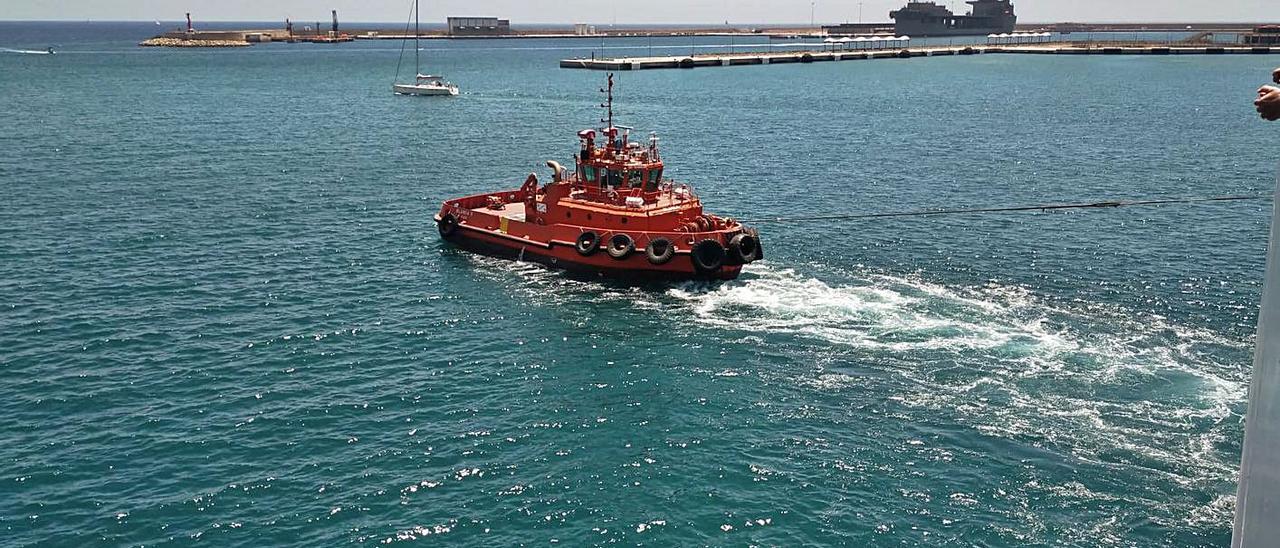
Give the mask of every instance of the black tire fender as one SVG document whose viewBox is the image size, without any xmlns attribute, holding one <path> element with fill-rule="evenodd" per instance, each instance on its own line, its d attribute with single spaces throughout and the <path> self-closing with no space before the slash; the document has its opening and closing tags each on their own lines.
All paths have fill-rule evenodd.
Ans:
<svg viewBox="0 0 1280 548">
<path fill-rule="evenodd" d="M 718 271 L 723 267 L 727 254 L 725 249 L 718 241 L 711 239 L 705 239 L 694 245 L 690 255 L 692 263 L 696 270 L 701 273 L 709 273 Z"/>
<path fill-rule="evenodd" d="M 444 214 L 437 223 L 437 227 L 440 235 L 445 238 L 452 236 L 457 230 L 459 224 L 457 218 L 451 214 Z"/>
<path fill-rule="evenodd" d="M 745 264 L 753 262 L 758 259 L 759 249 L 759 241 L 753 236 L 746 233 L 740 233 L 730 240 L 729 247 L 734 259 L 738 260 Z"/>
<path fill-rule="evenodd" d="M 579 235 L 575 243 L 575 248 L 578 253 L 583 256 L 590 256 L 594 254 L 599 250 L 600 238 L 598 234 L 592 231 L 586 231 Z"/>
<path fill-rule="evenodd" d="M 646 248 L 646 257 L 649 262 L 654 265 L 662 265 L 671 261 L 675 254 L 675 247 L 669 239 L 665 238 L 655 238 L 650 241 Z"/>
<path fill-rule="evenodd" d="M 633 239 L 628 235 L 624 233 L 617 233 L 610 238 L 606 251 L 613 258 L 619 260 L 627 259 L 635 250 L 635 244 Z"/>
</svg>

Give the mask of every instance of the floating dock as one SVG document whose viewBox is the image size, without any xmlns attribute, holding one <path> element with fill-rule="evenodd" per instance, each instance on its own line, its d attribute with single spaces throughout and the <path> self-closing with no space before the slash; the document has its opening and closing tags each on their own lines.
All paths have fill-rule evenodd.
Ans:
<svg viewBox="0 0 1280 548">
<path fill-rule="evenodd" d="M 928 46 L 873 49 L 799 50 L 780 52 L 766 52 L 619 58 L 576 58 L 559 61 L 562 68 L 615 71 L 782 64 L 875 59 L 897 59 L 923 57 L 990 54 L 1089 55 L 1203 55 L 1226 54 L 1280 54 L 1280 47 L 1215 44 L 1190 44 L 1094 43 L 1064 42 L 1021 45 L 1008 45 Z"/>
</svg>

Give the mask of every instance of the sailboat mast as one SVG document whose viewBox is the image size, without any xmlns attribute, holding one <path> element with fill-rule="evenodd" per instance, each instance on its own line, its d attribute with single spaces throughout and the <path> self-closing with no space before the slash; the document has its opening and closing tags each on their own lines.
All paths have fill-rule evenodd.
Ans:
<svg viewBox="0 0 1280 548">
<path fill-rule="evenodd" d="M 421 72 L 419 58 L 420 52 L 419 41 L 420 37 L 419 22 L 419 0 L 415 0 L 414 12 L 415 24 L 415 80 Z"/>
</svg>

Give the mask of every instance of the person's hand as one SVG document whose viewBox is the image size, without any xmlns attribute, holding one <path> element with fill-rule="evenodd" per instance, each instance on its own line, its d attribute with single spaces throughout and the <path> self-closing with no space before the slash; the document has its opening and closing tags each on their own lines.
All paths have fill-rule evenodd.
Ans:
<svg viewBox="0 0 1280 548">
<path fill-rule="evenodd" d="M 1258 97 L 1255 101 L 1255 107 L 1262 118 L 1271 121 L 1280 120 L 1280 88 L 1272 86 L 1263 86 L 1258 91 Z"/>
</svg>

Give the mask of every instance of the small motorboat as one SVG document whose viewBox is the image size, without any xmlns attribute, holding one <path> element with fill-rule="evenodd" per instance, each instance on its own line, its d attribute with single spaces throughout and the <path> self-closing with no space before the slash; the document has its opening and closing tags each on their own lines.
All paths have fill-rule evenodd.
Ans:
<svg viewBox="0 0 1280 548">
<path fill-rule="evenodd" d="M 0 52 L 31 55 L 53 55 L 56 53 L 53 47 L 49 47 L 44 50 L 30 50 L 18 49 L 0 48 Z"/>
</svg>

